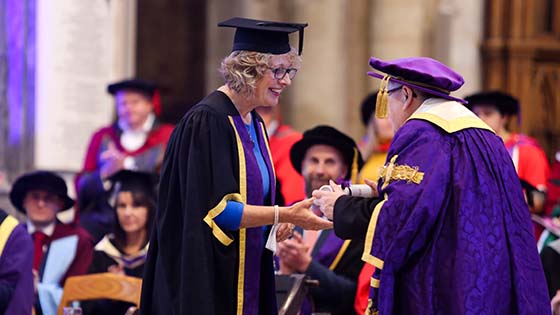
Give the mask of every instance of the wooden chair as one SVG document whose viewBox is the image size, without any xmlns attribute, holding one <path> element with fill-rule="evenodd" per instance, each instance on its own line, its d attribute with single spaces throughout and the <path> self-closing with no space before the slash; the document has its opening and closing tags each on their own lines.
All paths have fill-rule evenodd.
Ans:
<svg viewBox="0 0 560 315">
<path fill-rule="evenodd" d="M 112 274 L 114 273 L 99 273 L 95 274 L 69 277 L 65 283 L 61 302 L 58 308 L 58 314 L 62 315 L 64 307 L 69 306 L 72 301 L 78 301 L 102 299 L 108 299 L 128 302 L 139 306 L 142 283 L 141 279 L 134 277 Z"/>
</svg>

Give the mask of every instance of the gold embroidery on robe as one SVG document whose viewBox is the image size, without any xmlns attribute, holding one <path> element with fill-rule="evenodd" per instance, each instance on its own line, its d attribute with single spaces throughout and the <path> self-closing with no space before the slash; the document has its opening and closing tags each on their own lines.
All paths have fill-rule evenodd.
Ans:
<svg viewBox="0 0 560 315">
<path fill-rule="evenodd" d="M 384 182 L 382 188 L 383 190 L 390 182 L 398 180 L 404 180 L 408 183 L 413 182 L 411 183 L 420 184 L 424 176 L 424 172 L 420 172 L 418 166 L 412 167 L 408 165 L 401 165 L 394 163 L 399 155 L 394 155 L 390 160 L 388 164 L 380 169 L 379 178 L 383 178 Z"/>
</svg>

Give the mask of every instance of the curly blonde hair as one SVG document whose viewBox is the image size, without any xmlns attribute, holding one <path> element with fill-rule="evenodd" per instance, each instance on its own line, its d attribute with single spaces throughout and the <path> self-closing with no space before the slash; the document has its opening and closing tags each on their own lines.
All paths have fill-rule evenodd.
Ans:
<svg viewBox="0 0 560 315">
<path fill-rule="evenodd" d="M 262 77 L 270 66 L 270 60 L 276 55 L 251 51 L 234 51 L 222 60 L 219 71 L 223 78 L 225 83 L 229 88 L 238 93 L 247 97 L 252 95 L 256 86 L 257 81 Z M 300 68 L 302 61 L 301 57 L 297 54 L 296 50 L 292 48 L 287 54 L 293 68 Z"/>
</svg>

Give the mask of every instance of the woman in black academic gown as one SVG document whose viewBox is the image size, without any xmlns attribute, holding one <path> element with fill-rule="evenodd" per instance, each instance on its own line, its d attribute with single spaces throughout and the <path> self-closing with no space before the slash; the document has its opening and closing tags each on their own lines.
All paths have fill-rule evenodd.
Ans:
<svg viewBox="0 0 560 315">
<path fill-rule="evenodd" d="M 288 238 L 294 223 L 306 229 L 322 229 L 332 227 L 332 223 L 317 216 L 310 210 L 312 200 L 306 200 L 289 207 L 275 207 L 275 175 L 270 156 L 264 124 L 254 109 L 259 106 L 276 106 L 280 95 L 292 82 L 301 64 L 300 55 L 289 44 L 289 33 L 300 32 L 300 54 L 305 24 L 294 24 L 234 18 L 223 22 L 218 25 L 236 28 L 233 50 L 222 62 L 220 70 L 225 84 L 207 96 L 191 109 L 178 124 L 173 132 L 167 147 L 162 168 L 155 228 L 151 238 L 143 285 L 140 312 L 144 314 L 206 314 L 268 315 L 277 313 L 272 254 L 276 241 Z M 276 222 L 284 222 L 275 228 L 265 227 Z"/>
<path fill-rule="evenodd" d="M 116 219 L 112 234 L 105 235 L 103 239 L 96 245 L 89 273 L 99 273 L 108 272 L 142 278 L 148 247 L 149 237 L 153 224 L 155 212 L 155 203 L 154 182 L 152 174 L 129 171 L 121 171 L 112 177 L 114 204 Z M 85 314 L 123 315 L 132 304 L 107 300 L 98 300 L 100 301 L 82 302 Z"/>
</svg>

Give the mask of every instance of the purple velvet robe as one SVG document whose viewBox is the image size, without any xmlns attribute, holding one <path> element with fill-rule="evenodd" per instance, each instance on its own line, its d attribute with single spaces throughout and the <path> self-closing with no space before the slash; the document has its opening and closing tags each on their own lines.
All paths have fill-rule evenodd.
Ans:
<svg viewBox="0 0 560 315">
<path fill-rule="evenodd" d="M 369 314 L 494 314 L 551 314 L 545 279 L 533 235 L 528 210 L 512 161 L 500 138 L 459 103 L 430 99 L 398 130 L 389 150 L 387 161 L 379 182 L 381 200 L 369 204 L 371 216 L 367 231 L 363 259 L 377 268 L 371 283 Z M 335 231 L 337 228 L 337 213 L 361 201 L 345 198 L 335 205 Z"/>
<path fill-rule="evenodd" d="M 5 241 L 5 246 L 0 256 L 0 281 L 1 285 L 10 286 L 14 288 L 9 302 L 5 310 L 5 314 L 18 315 L 25 315 L 30 314 L 34 300 L 33 273 L 32 275 L 33 259 L 33 244 L 30 236 L 24 226 L 19 224 L 5 237 L 9 238 Z"/>
</svg>

